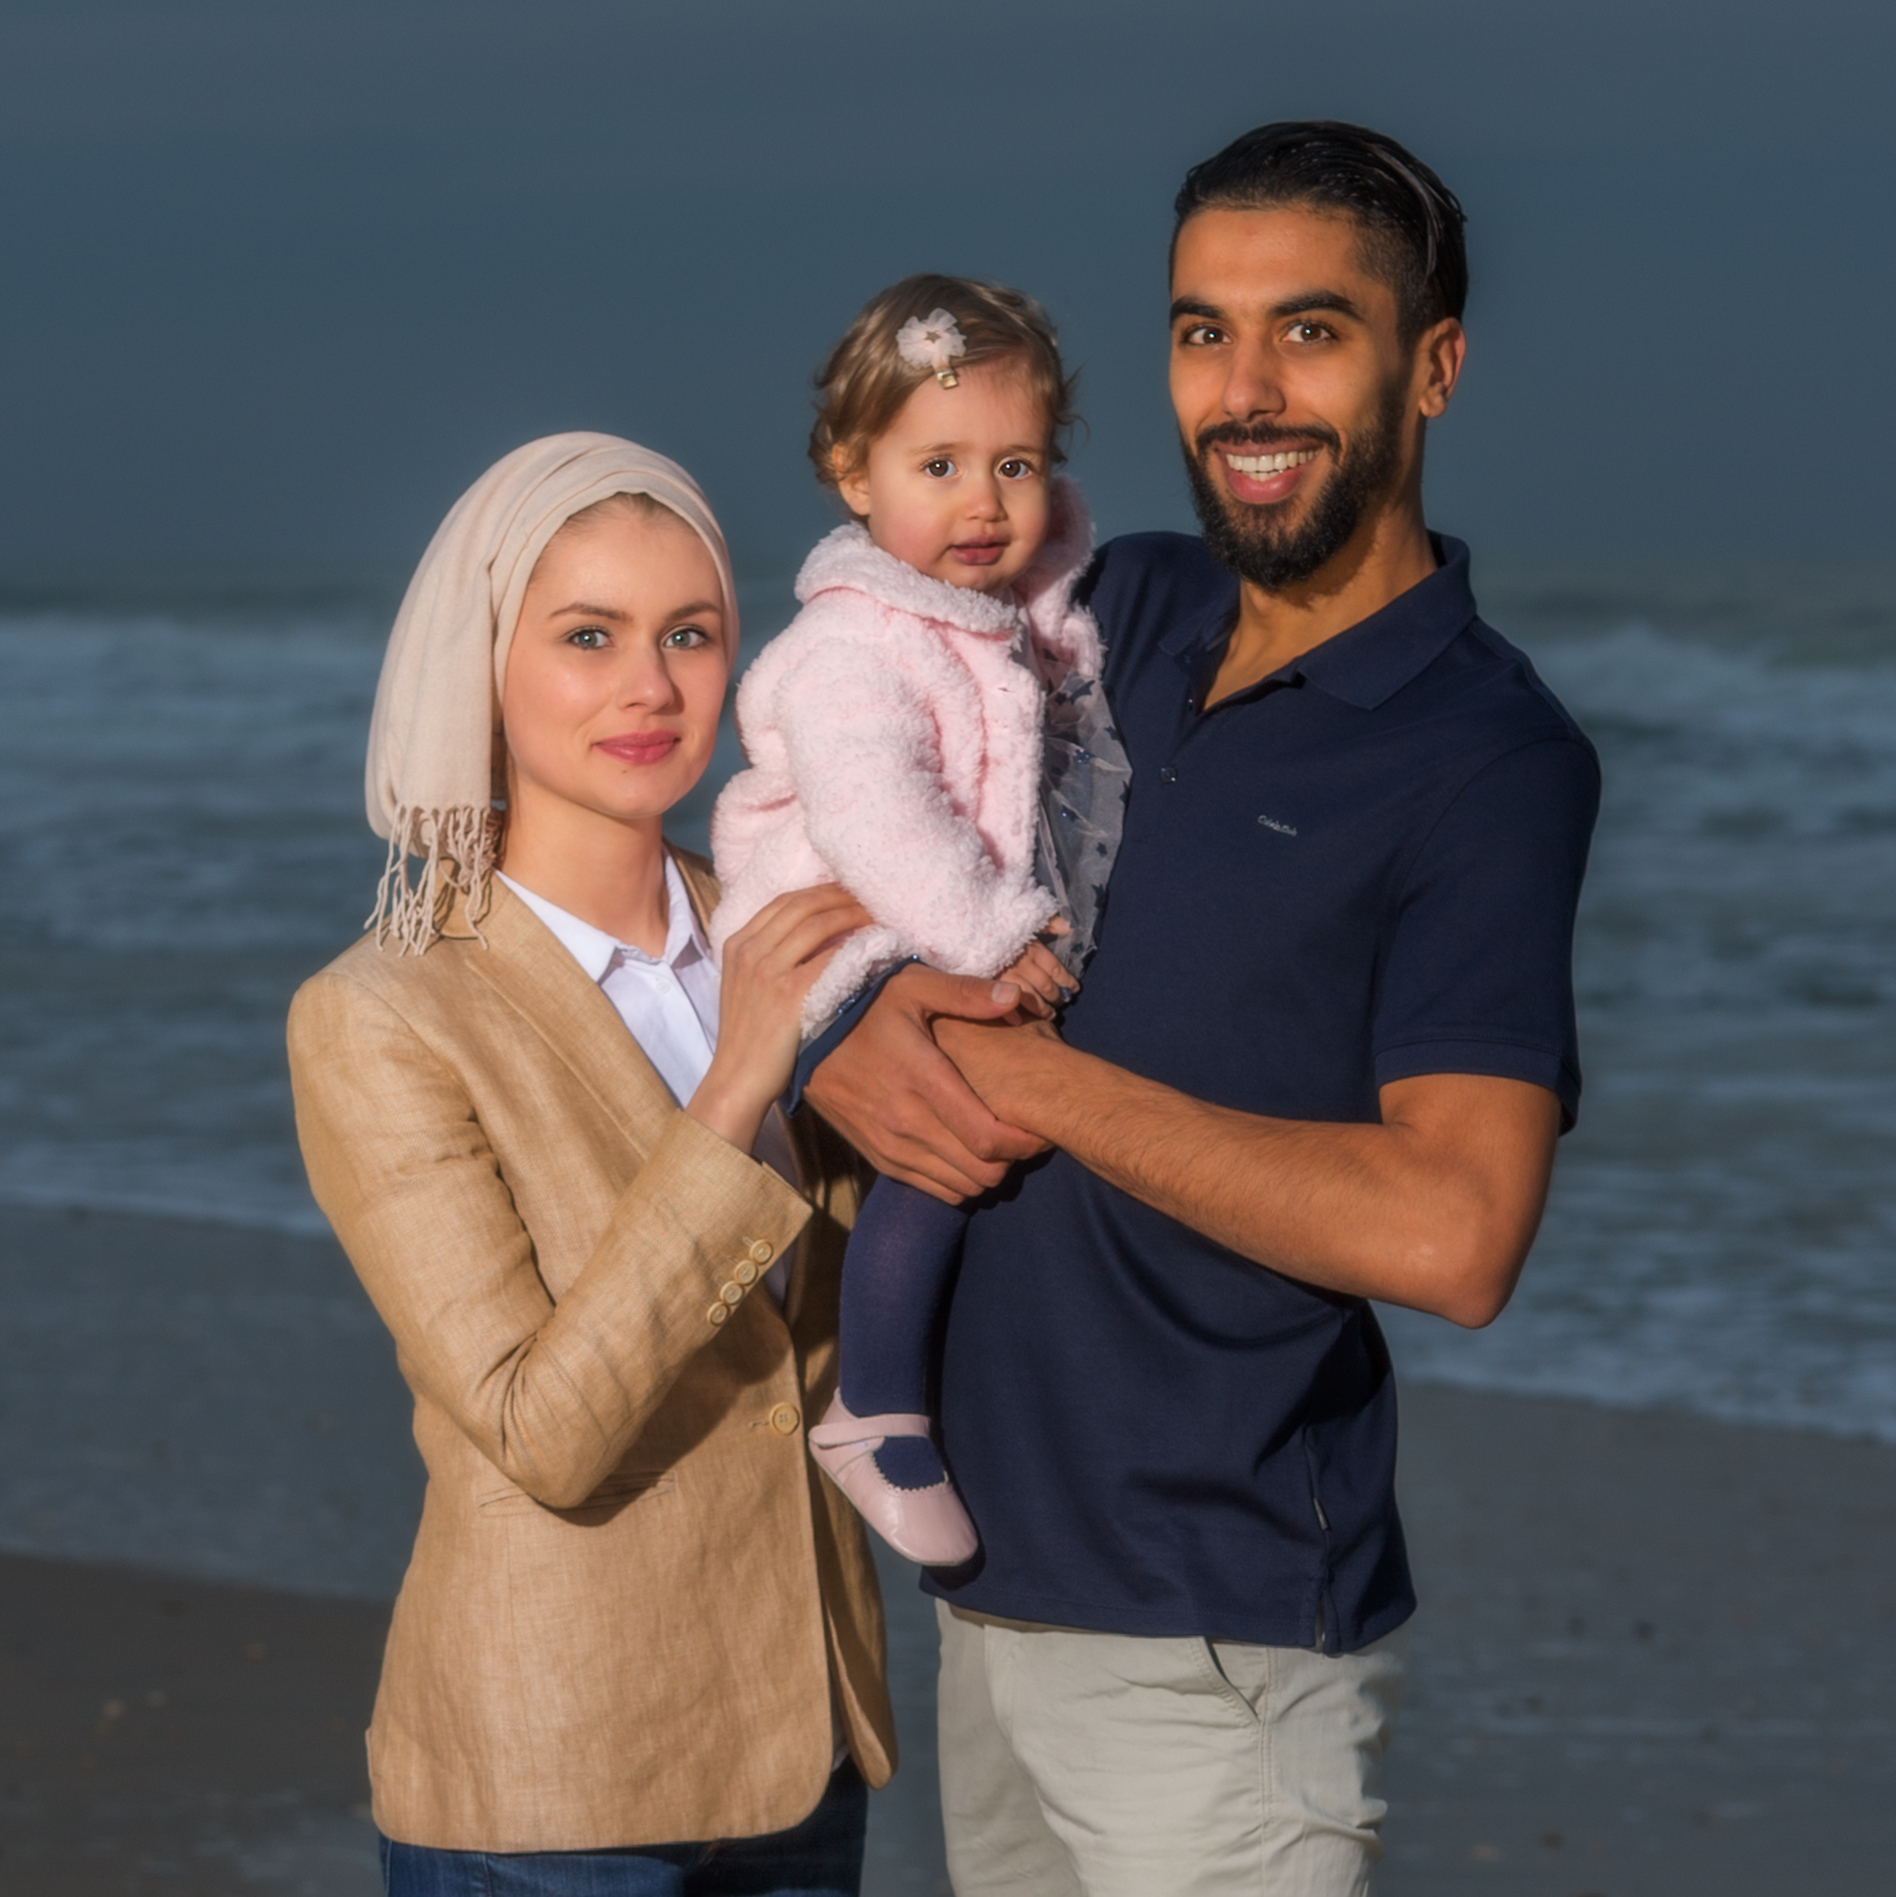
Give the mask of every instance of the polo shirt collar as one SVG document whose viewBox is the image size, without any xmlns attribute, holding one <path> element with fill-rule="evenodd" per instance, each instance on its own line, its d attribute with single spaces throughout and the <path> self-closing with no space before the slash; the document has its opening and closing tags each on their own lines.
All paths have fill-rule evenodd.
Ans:
<svg viewBox="0 0 1896 1897">
<path fill-rule="evenodd" d="M 1258 684 L 1286 684 L 1301 680 L 1358 709 L 1375 710 L 1425 669 L 1476 616 L 1466 543 L 1433 534 L 1429 537 L 1439 562 L 1437 570 L 1362 621 L 1327 640 Z M 1162 643 L 1166 649 L 1189 664 L 1227 637 L 1237 608 L 1237 582 L 1234 575 L 1205 612 L 1188 617 Z"/>
</svg>

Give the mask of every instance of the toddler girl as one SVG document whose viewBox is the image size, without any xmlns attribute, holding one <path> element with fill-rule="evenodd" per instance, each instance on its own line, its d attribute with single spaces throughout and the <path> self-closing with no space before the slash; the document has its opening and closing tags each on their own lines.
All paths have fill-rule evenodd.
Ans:
<svg viewBox="0 0 1896 1897">
<path fill-rule="evenodd" d="M 831 878 L 844 884 L 876 919 L 839 948 L 804 1004 L 806 1037 L 877 973 L 912 955 L 953 974 L 1006 975 L 1048 1011 L 1075 985 L 1117 838 L 1126 764 L 1098 693 L 1098 630 L 1071 594 L 1091 552 L 1091 528 L 1074 484 L 1055 475 L 1072 391 L 1045 313 L 1021 293 L 983 282 L 924 274 L 896 284 L 865 307 L 821 371 L 811 459 L 856 518 L 818 543 L 798 578 L 799 617 L 756 658 L 739 689 L 735 713 L 750 767 L 726 786 L 713 815 L 712 842 L 724 897 L 710 928 L 714 950 L 777 893 Z M 932 1438 L 926 1386 L 939 1304 L 959 1250 L 966 1212 L 883 1177 L 872 1187 L 850 1241 L 843 1275 L 839 1395 L 810 1437 L 813 1456 L 897 1551 L 931 1566 L 962 1563 L 979 1545 Z"/>
</svg>

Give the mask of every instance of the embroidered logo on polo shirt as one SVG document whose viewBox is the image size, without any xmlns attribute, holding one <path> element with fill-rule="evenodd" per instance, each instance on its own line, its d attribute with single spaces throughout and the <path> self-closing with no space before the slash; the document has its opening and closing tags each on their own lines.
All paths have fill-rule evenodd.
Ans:
<svg viewBox="0 0 1896 1897">
<path fill-rule="evenodd" d="M 1259 815 L 1257 821 L 1259 825 L 1281 834 L 1293 837 L 1298 835 L 1297 828 L 1268 815 Z"/>
</svg>

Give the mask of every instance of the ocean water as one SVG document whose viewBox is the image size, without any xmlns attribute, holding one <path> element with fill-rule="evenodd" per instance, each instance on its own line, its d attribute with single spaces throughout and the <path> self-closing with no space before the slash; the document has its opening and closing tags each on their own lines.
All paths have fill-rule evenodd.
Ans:
<svg viewBox="0 0 1896 1897">
<path fill-rule="evenodd" d="M 1398 1311 L 1388 1321 L 1406 1375 L 1896 1437 L 1896 954 L 1896 564 L 1505 564 L 1477 574 L 1487 615 L 1524 646 L 1599 744 L 1609 784 L 1576 952 L 1588 1086 L 1581 1127 L 1563 1143 L 1552 1204 L 1520 1294 L 1498 1325 L 1476 1336 Z M 0 612 L 0 887 L 0 1202 L 169 1214 L 298 1232 L 323 1231 L 296 1156 L 282 1053 L 282 1015 L 295 984 L 353 939 L 371 903 L 382 851 L 361 820 L 361 753 L 386 616 L 367 603 L 201 609 L 155 596 L 144 610 L 71 604 Z M 746 589 L 753 643 L 788 618 L 788 591 L 776 582 Z M 700 844 L 714 782 L 738 760 L 730 741 L 677 831 Z"/>
<path fill-rule="evenodd" d="M 1723 1417 L 1820 1427 L 1896 1440 L 1896 877 L 1896 569 L 1811 565 L 1726 572 L 1634 572 L 1612 588 L 1587 588 L 1571 574 L 1513 574 L 1489 593 L 1488 614 L 1523 645 L 1599 746 L 1607 784 L 1575 949 L 1586 1093 L 1580 1127 L 1564 1141 L 1542 1235 L 1512 1307 L 1490 1331 L 1471 1335 L 1406 1312 L 1388 1314 L 1394 1349 L 1407 1372 L 1465 1384 L 1688 1408 Z"/>
</svg>

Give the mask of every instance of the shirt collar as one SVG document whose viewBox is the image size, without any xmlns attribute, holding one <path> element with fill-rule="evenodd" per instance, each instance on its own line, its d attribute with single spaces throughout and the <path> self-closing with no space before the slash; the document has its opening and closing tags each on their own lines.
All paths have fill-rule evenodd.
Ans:
<svg viewBox="0 0 1896 1897">
<path fill-rule="evenodd" d="M 1429 536 L 1439 563 L 1435 571 L 1362 621 L 1327 640 L 1259 684 L 1292 682 L 1299 679 L 1358 709 L 1374 710 L 1415 678 L 1476 615 L 1466 544 L 1449 537 Z M 1237 609 L 1238 582 L 1233 575 L 1205 612 L 1187 617 L 1163 642 L 1165 648 L 1190 666 L 1227 637 Z"/>
<path fill-rule="evenodd" d="M 669 851 L 665 857 L 668 921 L 667 937 L 662 953 L 655 957 L 578 918 L 498 871 L 499 877 L 551 931 L 595 984 L 603 981 L 616 964 L 675 967 L 708 954 L 683 877 Z"/>
</svg>

